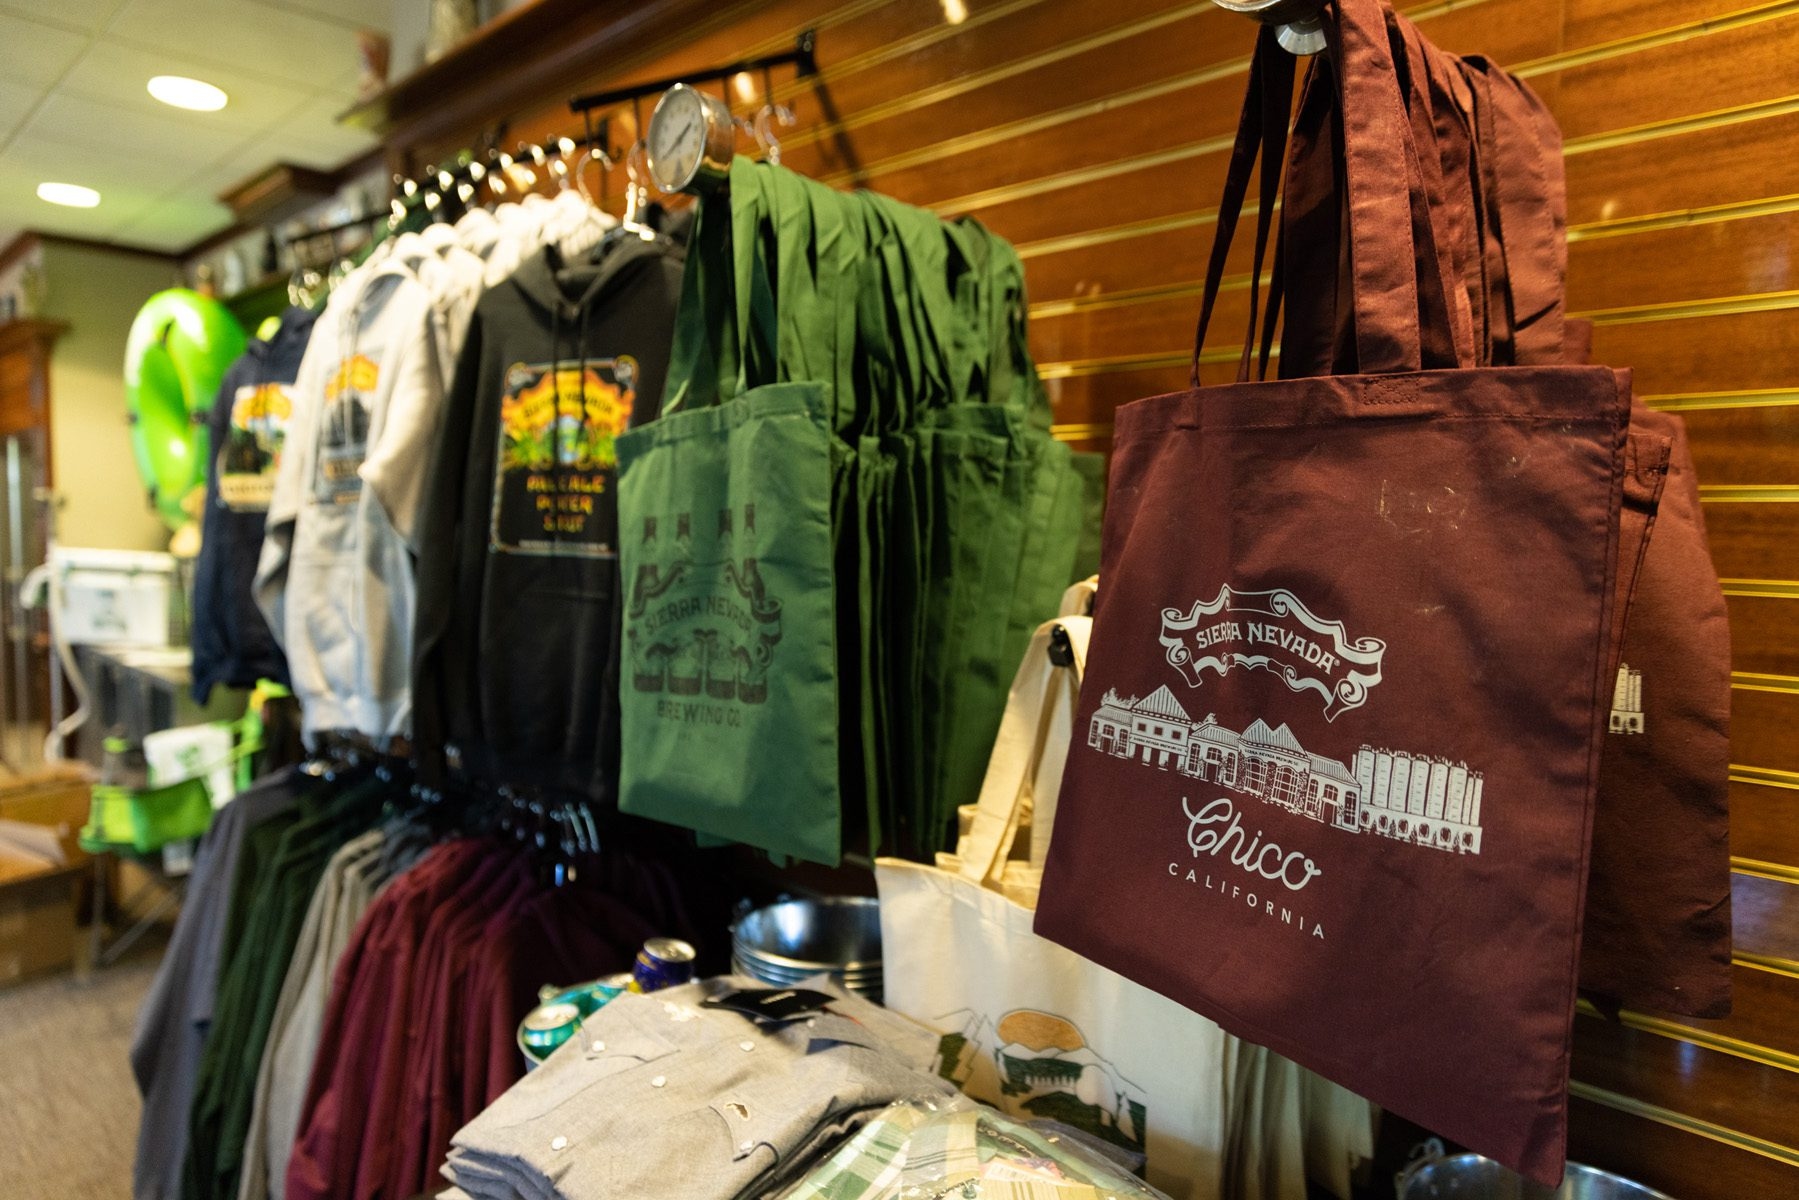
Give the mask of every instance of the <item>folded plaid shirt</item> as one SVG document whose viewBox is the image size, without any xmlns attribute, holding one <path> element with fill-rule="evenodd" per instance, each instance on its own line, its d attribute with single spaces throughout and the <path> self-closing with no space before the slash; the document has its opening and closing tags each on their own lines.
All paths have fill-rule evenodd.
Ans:
<svg viewBox="0 0 1799 1200">
<path fill-rule="evenodd" d="M 1076 1146 L 1047 1139 L 1025 1124 L 965 1100 L 953 1100 L 933 1108 L 903 1102 L 887 1108 L 786 1194 L 781 1200 L 1157 1200 L 1161 1193 Z"/>
</svg>

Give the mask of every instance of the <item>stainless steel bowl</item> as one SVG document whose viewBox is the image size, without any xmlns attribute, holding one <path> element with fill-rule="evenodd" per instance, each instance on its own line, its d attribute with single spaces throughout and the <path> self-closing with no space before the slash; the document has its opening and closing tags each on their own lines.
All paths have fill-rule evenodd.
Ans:
<svg viewBox="0 0 1799 1200">
<path fill-rule="evenodd" d="M 773 969 L 846 971 L 861 968 L 880 968 L 881 952 L 878 900 L 864 897 L 836 897 L 784 901 L 749 913 L 738 922 L 734 932 L 734 948 L 743 960 L 764 963 Z"/>
<path fill-rule="evenodd" d="M 1401 1172 L 1395 1182 L 1399 1200 L 1672 1200 L 1664 1193 L 1591 1166 L 1569 1162 L 1560 1188 L 1547 1188 L 1530 1182 L 1496 1162 L 1476 1154 L 1462 1154 L 1444 1157 L 1439 1143 L 1434 1157 L 1427 1148 L 1425 1155 Z"/>
<path fill-rule="evenodd" d="M 822 973 L 849 990 L 879 1002 L 883 991 L 878 901 L 871 898 L 846 897 L 783 901 L 745 915 L 734 929 L 733 970 L 775 987 L 793 986 Z"/>
</svg>

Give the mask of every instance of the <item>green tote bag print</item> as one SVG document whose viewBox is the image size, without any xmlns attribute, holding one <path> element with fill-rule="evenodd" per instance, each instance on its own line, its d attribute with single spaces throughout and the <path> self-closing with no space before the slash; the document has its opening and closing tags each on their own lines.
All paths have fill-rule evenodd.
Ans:
<svg viewBox="0 0 1799 1200">
<path fill-rule="evenodd" d="M 832 500 L 834 435 L 829 428 L 830 385 L 805 382 L 745 384 L 749 363 L 773 361 L 774 321 L 765 265 L 756 261 L 737 297 L 708 294 L 701 282 L 732 278 L 730 224 L 707 211 L 695 230 L 667 394 L 675 410 L 618 438 L 620 556 L 626 595 L 621 703 L 621 810 L 796 857 L 835 865 L 840 855 L 839 725 Z M 753 202 L 747 186 L 735 198 L 740 219 Z"/>
</svg>

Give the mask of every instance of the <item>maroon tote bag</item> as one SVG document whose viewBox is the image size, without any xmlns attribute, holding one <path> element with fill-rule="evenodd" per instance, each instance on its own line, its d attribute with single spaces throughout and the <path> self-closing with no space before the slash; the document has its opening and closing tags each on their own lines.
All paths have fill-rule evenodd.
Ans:
<svg viewBox="0 0 1799 1200">
<path fill-rule="evenodd" d="M 1635 402 L 1631 415 L 1631 446 L 1620 560 L 1620 613 L 1610 710 L 1601 761 L 1579 985 L 1603 1005 L 1706 1018 L 1727 1017 L 1731 1007 L 1731 896 L 1728 783 L 1731 652 L 1727 610 L 1710 554 L 1683 420 Z M 1559 134 L 1542 103 L 1520 82 L 1476 59 L 1470 66 L 1471 89 L 1486 105 L 1484 161 L 1499 165 L 1482 177 L 1495 193 L 1489 206 L 1501 214 L 1488 231 L 1504 237 L 1498 286 L 1506 322 L 1508 362 L 1587 362 L 1592 325 L 1563 317 L 1566 203 Z M 1660 442 L 1667 448 L 1658 467 L 1645 448 Z"/>
<path fill-rule="evenodd" d="M 1635 402 L 1631 409 L 1610 670 L 1615 681 L 1601 761 L 1582 937 L 1579 987 L 1604 1007 L 1713 1018 L 1730 1012 L 1731 931 L 1728 794 L 1729 640 L 1726 609 L 1707 547 L 1683 421 Z M 1411 90 L 1409 108 L 1416 143 L 1435 142 L 1443 169 L 1433 182 L 1429 155 L 1420 156 L 1443 268 L 1473 304 L 1480 362 L 1499 354 L 1502 365 L 1586 362 L 1591 324 L 1564 318 L 1566 197 L 1558 132 L 1546 109 L 1526 85 L 1480 59 L 1462 60 L 1432 47 L 1412 23 L 1388 10 L 1389 45 Z M 1286 176 L 1290 211 L 1294 197 L 1330 193 L 1333 163 L 1305 133 L 1320 115 L 1316 105 L 1303 115 Z M 1306 363 L 1319 373 L 1344 368 L 1331 358 L 1348 334 L 1290 321 L 1282 337 L 1284 376 Z M 1286 269 L 1325 295 L 1334 290 L 1337 248 L 1317 238 L 1285 242 Z M 1486 321 L 1487 282 L 1493 284 L 1495 328 Z M 1490 239 L 1486 251 L 1468 249 L 1473 230 Z M 1483 184 L 1472 196 L 1461 185 L 1476 178 Z"/>
<path fill-rule="evenodd" d="M 1548 1183 L 1560 1177 L 1565 1151 L 1567 1060 L 1598 751 L 1612 684 L 1607 674 L 1628 399 L 1618 375 L 1599 367 L 1468 368 L 1444 350 L 1449 317 L 1435 265 L 1417 155 L 1376 3 L 1345 0 L 1333 27 L 1357 374 L 1206 388 L 1141 401 L 1119 410 L 1093 647 L 1038 910 L 1037 931 L 1374 1100 Z M 1204 330 L 1261 131 L 1261 80 L 1279 51 L 1262 39 L 1207 282 Z"/>
</svg>

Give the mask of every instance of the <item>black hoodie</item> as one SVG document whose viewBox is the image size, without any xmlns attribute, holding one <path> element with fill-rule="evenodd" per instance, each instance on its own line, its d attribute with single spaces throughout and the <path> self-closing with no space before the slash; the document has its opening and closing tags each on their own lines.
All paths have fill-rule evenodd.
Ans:
<svg viewBox="0 0 1799 1200">
<path fill-rule="evenodd" d="M 251 594 L 276 470 L 292 408 L 291 389 L 315 321 L 313 312 L 289 307 L 269 341 L 253 340 L 225 375 L 208 418 L 210 456 L 200 555 L 196 561 L 191 639 L 193 695 L 203 705 L 215 685 L 250 688 L 263 678 L 287 683 L 287 662 Z"/>
<path fill-rule="evenodd" d="M 565 265 L 552 245 L 480 299 L 458 362 L 429 479 L 422 534 L 413 690 L 415 739 L 427 765 L 440 748 L 476 778 L 578 791 L 612 803 L 618 768 L 617 660 L 619 648 L 615 435 L 658 416 L 681 288 L 683 256 L 675 242 L 614 234 L 599 263 Z"/>
</svg>

